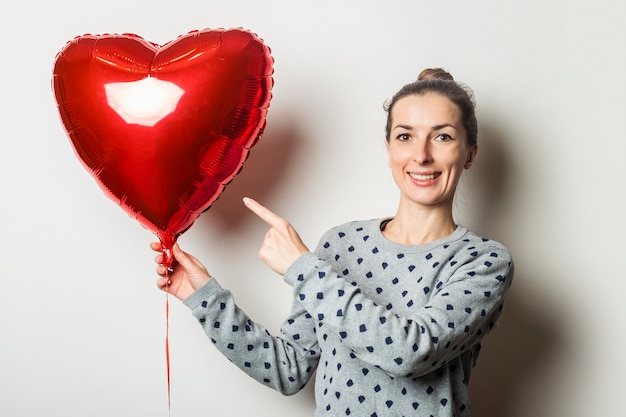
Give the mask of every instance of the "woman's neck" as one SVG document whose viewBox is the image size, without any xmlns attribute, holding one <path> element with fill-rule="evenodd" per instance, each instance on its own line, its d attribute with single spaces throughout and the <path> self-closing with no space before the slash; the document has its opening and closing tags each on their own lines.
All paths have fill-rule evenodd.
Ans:
<svg viewBox="0 0 626 417">
<path fill-rule="evenodd" d="M 410 245 L 425 244 L 450 235 L 455 231 L 457 226 L 453 219 L 451 207 L 431 208 L 424 208 L 416 207 L 408 209 L 400 206 L 395 217 L 388 222 L 382 232 L 386 238 L 396 243 Z"/>
</svg>

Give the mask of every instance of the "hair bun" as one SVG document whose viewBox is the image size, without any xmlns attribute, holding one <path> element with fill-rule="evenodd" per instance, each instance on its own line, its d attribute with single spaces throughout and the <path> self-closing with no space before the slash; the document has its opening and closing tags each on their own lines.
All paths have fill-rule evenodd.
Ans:
<svg viewBox="0 0 626 417">
<path fill-rule="evenodd" d="M 453 76 L 442 68 L 427 68 L 422 71 L 419 75 L 417 80 L 419 81 L 426 80 L 430 80 L 437 79 L 454 81 Z"/>
</svg>

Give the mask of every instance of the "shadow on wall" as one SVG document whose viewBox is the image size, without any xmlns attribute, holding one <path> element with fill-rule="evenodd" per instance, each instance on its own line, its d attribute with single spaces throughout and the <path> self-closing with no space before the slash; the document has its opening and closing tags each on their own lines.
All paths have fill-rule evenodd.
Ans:
<svg viewBox="0 0 626 417">
<path fill-rule="evenodd" d="M 249 156 L 238 175 L 227 185 L 222 194 L 209 209 L 210 212 L 203 215 L 197 220 L 208 233 L 217 233 L 236 234 L 238 228 L 242 227 L 242 218 L 250 219 L 249 211 L 242 202 L 242 198 L 246 196 L 252 197 L 264 205 L 268 204 L 271 195 L 275 189 L 280 190 L 283 179 L 291 177 L 290 164 L 296 159 L 295 155 L 300 153 L 304 140 L 294 124 L 288 121 L 292 119 L 286 115 L 279 120 L 272 120 L 271 129 L 267 129 L 259 141 L 251 150 Z"/>
<path fill-rule="evenodd" d="M 486 337 L 478 364 L 472 375 L 470 386 L 472 414 L 481 417 L 512 417 L 517 415 L 515 410 L 521 392 L 543 374 L 541 370 L 551 363 L 563 342 L 563 337 L 559 332 L 560 326 L 556 317 L 545 316 L 536 306 L 542 302 L 529 292 L 524 292 L 524 281 L 532 266 L 525 265 L 521 266 L 513 253 L 516 269 L 515 276 L 500 321 L 492 333 Z M 509 187 L 510 180 L 516 175 L 514 162 L 504 146 L 507 142 L 494 126 L 481 127 L 481 147 L 476 172 L 472 173 L 472 196 L 472 218 L 470 222 L 479 233 L 505 242 L 514 239 L 513 227 L 518 221 L 507 207 L 511 207 L 520 196 L 514 195 L 515 187 Z"/>
<path fill-rule="evenodd" d="M 303 154 L 308 143 L 307 138 L 298 130 L 295 118 L 283 113 L 280 119 L 271 121 L 271 129 L 267 129 L 258 143 L 251 149 L 248 160 L 244 164 L 242 170 L 224 190 L 222 194 L 210 209 L 210 213 L 203 214 L 198 220 L 200 228 L 210 234 L 228 235 L 233 236 L 238 234 L 244 226 L 244 221 L 257 221 L 244 205 L 242 201 L 243 197 L 248 196 L 255 199 L 264 205 L 268 204 L 271 196 L 275 190 L 280 190 L 285 179 L 292 178 L 298 171 L 299 167 L 291 165 L 298 160 L 298 155 Z M 315 375 L 297 395 L 297 401 L 301 402 L 303 406 L 302 411 L 307 415 L 306 410 L 310 410 L 311 416 L 315 408 L 314 393 Z M 220 353 L 215 349 L 215 355 Z M 259 248 L 262 242 L 258 241 Z"/>
<path fill-rule="evenodd" d="M 517 292 L 514 284 L 505 306 L 502 318 L 493 333 L 485 339 L 481 356 L 472 376 L 470 387 L 472 415 L 483 417 L 512 417 L 518 415 L 515 409 L 519 402 L 520 392 L 525 391 L 524 387 L 531 385 L 534 378 L 541 378 L 541 370 L 550 364 L 562 341 L 558 331 L 558 325 L 533 312 L 532 304 Z M 516 276 L 515 281 L 524 280 L 524 276 Z"/>
</svg>

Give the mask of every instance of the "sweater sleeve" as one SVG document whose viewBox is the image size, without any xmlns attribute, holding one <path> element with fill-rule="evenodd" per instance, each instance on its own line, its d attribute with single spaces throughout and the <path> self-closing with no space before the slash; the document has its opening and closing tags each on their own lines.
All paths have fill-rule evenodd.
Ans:
<svg viewBox="0 0 626 417">
<path fill-rule="evenodd" d="M 314 321 L 301 305 L 294 303 L 290 315 L 281 327 L 279 336 L 272 336 L 266 328 L 254 322 L 237 306 L 231 293 L 220 286 L 213 277 L 209 282 L 195 292 L 184 301 L 185 305 L 190 308 L 211 341 L 227 358 L 254 379 L 286 395 L 294 394 L 303 388 L 315 370 L 319 359 L 319 350 L 315 333 Z"/>
<path fill-rule="evenodd" d="M 297 300 L 318 320 L 339 337 L 342 342 L 360 359 L 383 370 L 393 377 L 416 377 L 426 374 L 477 345 L 496 323 L 502 308 L 505 294 L 510 284 L 513 273 L 513 264 L 508 251 L 498 247 L 491 248 L 485 247 L 480 253 L 476 253 L 453 273 L 430 299 L 428 303 L 409 316 L 402 316 L 385 306 L 377 304 L 365 296 L 358 287 L 347 282 L 325 261 L 310 253 L 301 256 L 290 268 L 285 276 L 286 282 L 293 285 Z"/>
</svg>

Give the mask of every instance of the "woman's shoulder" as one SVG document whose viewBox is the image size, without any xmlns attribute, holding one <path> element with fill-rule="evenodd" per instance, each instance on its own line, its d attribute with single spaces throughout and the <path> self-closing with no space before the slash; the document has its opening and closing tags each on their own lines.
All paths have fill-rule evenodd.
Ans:
<svg viewBox="0 0 626 417">
<path fill-rule="evenodd" d="M 380 230 L 381 223 L 388 219 L 385 218 L 376 218 L 372 219 L 354 220 L 337 225 L 326 231 L 325 235 L 336 235 L 341 236 L 353 234 L 367 234 L 376 229 Z"/>
<path fill-rule="evenodd" d="M 349 221 L 335 226 L 323 233 L 320 239 L 320 243 L 338 241 L 352 241 L 356 239 L 367 241 L 372 236 L 376 234 L 376 230 L 380 230 L 380 225 L 384 218 L 376 218 L 378 219 L 356 220 Z"/>
<path fill-rule="evenodd" d="M 463 226 L 459 226 L 464 232 L 459 240 L 461 244 L 471 250 L 473 249 L 478 252 L 487 252 L 494 253 L 509 259 L 512 258 L 510 251 L 504 244 L 491 238 L 480 235 L 473 231 L 468 229 Z"/>
</svg>

